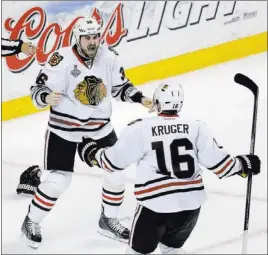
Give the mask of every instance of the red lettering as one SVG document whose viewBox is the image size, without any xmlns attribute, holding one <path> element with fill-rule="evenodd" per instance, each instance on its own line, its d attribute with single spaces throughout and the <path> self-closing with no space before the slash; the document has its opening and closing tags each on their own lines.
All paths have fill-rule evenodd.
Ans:
<svg viewBox="0 0 268 255">
<path fill-rule="evenodd" d="M 108 22 L 108 24 L 105 29 L 102 35 L 102 39 L 104 39 L 105 37 L 106 43 L 110 46 L 116 46 L 127 33 L 127 29 L 124 29 L 123 24 L 123 16 L 122 9 L 123 5 L 121 2 L 116 8 L 113 13 Z M 113 34 L 111 30 L 115 22 L 116 26 L 115 24 L 115 31 Z"/>
<path fill-rule="evenodd" d="M 91 16 L 99 23 L 97 24 L 100 24 L 102 28 L 103 24 L 103 19 L 98 10 L 99 9 L 94 8 L 94 9 Z"/>
<path fill-rule="evenodd" d="M 46 22 L 46 14 L 42 8 L 38 7 L 33 7 L 24 13 L 17 23 L 11 18 L 6 19 L 4 25 L 6 30 L 10 32 L 10 39 L 15 40 L 21 38 L 23 32 L 28 39 L 34 39 L 40 36 L 37 45 L 37 50 L 35 56 L 30 56 L 20 59 L 17 55 L 6 57 L 7 67 L 13 72 L 20 72 L 28 68 L 32 62 L 36 59 L 39 64 L 44 64 L 51 53 L 61 47 L 65 47 L 70 46 L 71 42 L 73 28 L 75 24 L 80 17 L 75 18 L 65 30 L 62 30 L 59 24 L 53 23 L 48 26 L 44 29 Z M 102 44 L 105 40 L 108 46 L 116 46 L 127 33 L 127 29 L 124 29 L 122 8 L 123 6 L 121 2 L 115 9 L 106 26 L 102 35 Z M 94 8 L 91 16 L 96 19 L 99 24 L 103 27 L 103 19 L 97 8 Z M 48 48 L 48 42 L 52 45 Z"/>
<path fill-rule="evenodd" d="M 70 45 L 71 44 L 71 40 L 73 28 L 78 19 L 82 18 L 82 16 L 75 18 L 69 26 L 63 31 L 64 33 L 62 41 L 62 47 L 65 47 Z"/>
<path fill-rule="evenodd" d="M 12 18 L 8 18 L 5 23 L 5 27 L 10 33 L 11 31 L 10 39 L 16 40 L 15 39 L 20 38 L 22 32 L 25 32 L 26 36 L 30 39 L 37 37 L 44 27 L 46 21 L 46 17 L 45 13 L 42 8 L 38 7 L 34 7 L 25 12 L 13 28 L 11 27 L 11 23 L 15 22 Z M 35 19 L 31 19 L 36 15 L 39 15 L 40 19 L 40 21 L 36 28 L 32 28 L 35 22 Z"/>
<path fill-rule="evenodd" d="M 70 46 L 73 27 L 77 20 L 81 18 L 82 17 L 77 17 L 65 30 L 61 31 L 61 27 L 56 23 L 54 23 L 48 26 L 44 31 L 41 36 L 37 46 L 38 48 L 36 53 L 36 57 L 37 61 L 41 64 L 44 64 L 50 54 L 61 47 L 65 47 Z M 51 50 L 46 53 L 45 49 L 46 49 L 48 43 L 49 37 L 53 31 L 56 38 L 55 37 Z"/>
<path fill-rule="evenodd" d="M 20 38 L 22 33 L 25 32 L 25 35 L 30 39 L 32 39 L 36 37 L 41 33 L 43 28 L 44 28 L 46 16 L 45 17 L 45 12 L 39 7 L 34 7 L 27 11 L 18 21 L 13 28 L 12 26 L 11 26 L 14 21 L 14 20 L 10 18 L 6 20 L 5 24 L 5 28 L 10 32 L 11 32 L 10 37 L 10 39 L 15 40 L 19 38 Z M 15 55 L 6 58 L 7 65 L 9 69 L 13 72 L 19 72 L 25 70 L 34 60 L 35 56 L 30 56 L 23 59 L 20 59 Z M 34 24 L 34 19 L 32 18 L 36 15 L 39 15 L 40 19 L 40 21 L 36 28 L 31 28 Z"/>
</svg>

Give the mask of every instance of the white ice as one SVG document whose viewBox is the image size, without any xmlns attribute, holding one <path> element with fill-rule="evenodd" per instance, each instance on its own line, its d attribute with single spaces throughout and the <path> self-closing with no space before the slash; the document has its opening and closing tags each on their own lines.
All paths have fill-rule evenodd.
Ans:
<svg viewBox="0 0 268 255">
<path fill-rule="evenodd" d="M 21 172 L 31 165 L 38 164 L 42 166 L 44 135 L 48 118 L 48 111 L 2 123 L 2 253 L 30 254 L 49 253 L 103 254 L 124 253 L 125 244 L 100 236 L 96 233 L 100 214 L 102 170 L 95 168 L 89 168 L 77 158 L 75 168 L 75 175 L 69 188 L 60 198 L 55 206 L 43 223 L 43 243 L 37 251 L 33 251 L 20 242 L 20 228 L 27 211 L 31 198 L 19 196 L 15 192 Z M 252 94 L 245 88 L 235 84 L 233 80 L 234 74 L 238 72 L 245 73 L 255 81 L 260 87 L 260 92 L 256 144 L 255 150 L 262 160 L 262 171 L 260 175 L 254 176 L 253 181 L 249 228 L 248 253 L 267 254 L 267 77 L 267 56 L 265 52 L 257 55 L 173 77 L 168 79 L 180 82 L 185 90 L 185 102 L 181 115 L 188 115 L 194 118 L 206 121 L 218 140 L 233 155 L 249 153 L 253 100 Z M 245 205 L 245 197 L 247 180 L 238 176 L 220 180 L 210 172 L 204 172 L 204 179 L 209 199 L 202 208 L 197 226 L 183 248 L 189 253 L 204 254 L 240 254 L 242 249 L 242 239 Z M 149 115 L 141 105 L 122 103 L 113 101 L 113 114 L 112 121 L 118 134 L 123 127 L 130 121 L 140 117 Z M 120 217 L 132 217 L 136 203 L 133 193 L 133 179 L 135 175 L 134 165 L 125 170 L 128 180 L 126 188 L 125 200 L 120 211 Z M 146 95 L 151 97 L 154 89 L 161 81 L 154 81 L 139 87 Z M 131 220 L 123 222 L 130 227 Z"/>
</svg>

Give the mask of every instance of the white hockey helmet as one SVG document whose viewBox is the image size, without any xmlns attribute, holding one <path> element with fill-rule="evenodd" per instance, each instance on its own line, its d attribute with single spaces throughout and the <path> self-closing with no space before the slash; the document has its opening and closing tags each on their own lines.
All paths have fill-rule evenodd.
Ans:
<svg viewBox="0 0 268 255">
<path fill-rule="evenodd" d="M 82 18 L 78 20 L 73 31 L 75 38 L 77 44 L 80 44 L 80 36 L 85 35 L 91 35 L 100 34 L 101 32 L 101 25 L 93 18 Z"/>
<path fill-rule="evenodd" d="M 184 98 L 184 94 L 182 86 L 178 84 L 169 84 L 163 83 L 159 85 L 155 91 L 153 98 L 153 103 L 156 110 L 159 113 L 166 111 L 174 111 L 178 113 L 181 109 L 183 105 Z"/>
</svg>

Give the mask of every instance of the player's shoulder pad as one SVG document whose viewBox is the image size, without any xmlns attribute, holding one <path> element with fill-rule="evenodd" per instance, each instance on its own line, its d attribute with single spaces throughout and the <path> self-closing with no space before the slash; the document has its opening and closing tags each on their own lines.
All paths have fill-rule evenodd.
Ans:
<svg viewBox="0 0 268 255">
<path fill-rule="evenodd" d="M 138 122 L 142 121 L 142 119 L 140 118 L 135 120 L 134 120 L 129 123 L 128 122 L 128 126 L 130 126 Z"/>
</svg>

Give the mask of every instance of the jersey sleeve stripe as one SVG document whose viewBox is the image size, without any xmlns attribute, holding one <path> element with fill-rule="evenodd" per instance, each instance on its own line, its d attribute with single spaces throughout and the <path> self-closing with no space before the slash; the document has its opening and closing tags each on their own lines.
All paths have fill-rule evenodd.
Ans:
<svg viewBox="0 0 268 255">
<path fill-rule="evenodd" d="M 105 150 L 103 153 L 103 156 L 106 162 L 110 165 L 112 169 L 117 170 L 125 170 L 122 168 L 120 168 L 112 164 L 110 160 L 108 159 L 105 153 Z"/>
<path fill-rule="evenodd" d="M 114 172 L 114 170 L 105 162 L 103 154 L 104 154 L 104 150 L 102 150 L 100 157 L 100 162 L 101 168 L 102 168 L 106 171 L 110 172 Z"/>
<path fill-rule="evenodd" d="M 30 90 L 31 94 L 31 98 L 34 104 L 38 107 L 39 107 L 43 108 L 47 106 L 47 104 L 41 101 L 41 95 L 42 93 L 46 93 L 50 94 L 52 91 L 47 87 L 42 85 L 38 85 L 36 86 L 32 86 Z"/>
<path fill-rule="evenodd" d="M 102 164 L 104 169 L 110 171 L 114 171 L 110 168 L 109 168 L 107 164 L 102 160 Z"/>
<path fill-rule="evenodd" d="M 229 169 L 230 170 L 226 170 L 223 175 L 219 177 L 220 179 L 226 177 L 228 177 L 230 173 L 232 174 L 231 175 L 234 173 L 231 173 L 232 169 L 233 169 L 236 163 L 236 158 L 235 160 L 234 158 L 233 163 Z"/>
<path fill-rule="evenodd" d="M 209 170 L 216 170 L 216 169 L 220 167 L 218 166 L 221 166 L 226 160 L 227 162 L 228 157 L 229 159 L 230 157 L 229 153 L 226 157 L 217 164 L 215 166 L 207 168 Z"/>
<path fill-rule="evenodd" d="M 216 175 L 218 175 L 222 174 L 233 161 L 233 159 L 230 159 L 225 165 L 216 172 Z"/>
</svg>

